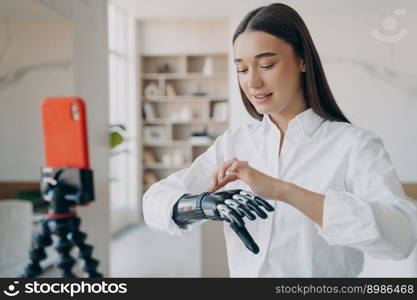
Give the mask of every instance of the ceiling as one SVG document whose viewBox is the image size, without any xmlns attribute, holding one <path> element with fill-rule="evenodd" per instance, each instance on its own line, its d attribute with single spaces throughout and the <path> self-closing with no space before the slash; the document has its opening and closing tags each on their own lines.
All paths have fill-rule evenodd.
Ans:
<svg viewBox="0 0 417 300">
<path fill-rule="evenodd" d="M 358 0 L 342 1 L 328 0 L 263 0 L 209 0 L 155 0 L 151 1 L 147 0 L 109 0 L 127 9 L 138 18 L 150 18 L 207 17 L 223 17 L 239 16 L 256 7 L 275 2 L 281 2 L 290 4 L 295 8 L 306 14 L 326 14 L 338 11 L 347 12 L 358 11 L 381 10 L 392 10 L 396 8 L 410 9 L 417 9 L 417 0 Z M 0 18 L 46 18 L 60 16 L 56 12 L 39 3 L 35 0 L 0 0 Z M 63 1 L 83 1 L 81 0 L 60 0 Z"/>
</svg>

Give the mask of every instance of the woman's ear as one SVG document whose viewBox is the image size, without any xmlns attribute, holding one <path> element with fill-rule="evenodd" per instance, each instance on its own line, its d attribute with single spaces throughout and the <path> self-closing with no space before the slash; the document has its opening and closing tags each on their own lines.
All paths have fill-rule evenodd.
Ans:
<svg viewBox="0 0 417 300">
<path fill-rule="evenodd" d="M 300 59 L 300 71 L 302 72 L 306 72 L 306 68 L 305 63 L 303 59 Z"/>
</svg>

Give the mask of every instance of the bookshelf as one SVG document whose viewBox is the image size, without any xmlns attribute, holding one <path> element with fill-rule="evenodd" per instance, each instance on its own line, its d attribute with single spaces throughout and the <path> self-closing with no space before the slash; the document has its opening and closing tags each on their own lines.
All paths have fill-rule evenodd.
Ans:
<svg viewBox="0 0 417 300">
<path fill-rule="evenodd" d="M 140 89 L 142 112 L 141 130 L 143 139 L 142 146 L 142 193 L 155 182 L 168 176 L 174 172 L 190 166 L 193 160 L 208 149 L 215 139 L 225 131 L 228 126 L 229 113 L 228 94 L 228 53 L 206 54 L 152 55 L 140 55 Z"/>
</svg>

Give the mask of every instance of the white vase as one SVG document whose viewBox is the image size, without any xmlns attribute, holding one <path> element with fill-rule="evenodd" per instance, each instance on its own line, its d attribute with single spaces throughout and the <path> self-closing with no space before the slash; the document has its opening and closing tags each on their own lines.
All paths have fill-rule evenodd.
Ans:
<svg viewBox="0 0 417 300">
<path fill-rule="evenodd" d="M 205 60 L 202 72 L 205 75 L 211 75 L 213 72 L 213 62 L 212 57 L 209 56 L 205 58 Z"/>
</svg>

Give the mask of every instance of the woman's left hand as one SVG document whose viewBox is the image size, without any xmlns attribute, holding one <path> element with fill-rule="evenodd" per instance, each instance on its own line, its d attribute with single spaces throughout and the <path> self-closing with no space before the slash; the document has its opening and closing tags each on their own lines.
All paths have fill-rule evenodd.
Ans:
<svg viewBox="0 0 417 300">
<path fill-rule="evenodd" d="M 240 179 L 248 185 L 255 194 L 263 198 L 273 200 L 279 200 L 286 192 L 288 188 L 288 184 L 285 182 L 267 175 L 251 167 L 247 161 L 240 161 L 235 158 L 233 158 L 222 164 L 217 172 L 213 173 L 211 186 L 207 192 L 213 192 L 230 182 Z"/>
</svg>

